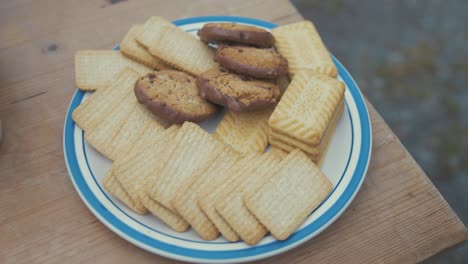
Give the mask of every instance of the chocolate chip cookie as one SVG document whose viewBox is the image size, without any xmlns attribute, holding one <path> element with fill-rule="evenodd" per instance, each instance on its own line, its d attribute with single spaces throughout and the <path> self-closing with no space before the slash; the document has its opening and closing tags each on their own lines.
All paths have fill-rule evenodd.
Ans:
<svg viewBox="0 0 468 264">
<path fill-rule="evenodd" d="M 140 104 L 144 104 L 151 111 L 156 115 L 160 117 L 175 123 L 183 123 L 184 121 L 199 122 L 204 120 L 217 111 L 216 107 L 204 99 L 200 96 L 196 84 L 196 79 L 186 73 L 172 70 L 163 70 L 158 72 L 148 74 L 138 79 L 135 84 L 134 89 L 135 96 Z"/>
<path fill-rule="evenodd" d="M 271 33 L 263 29 L 257 27 L 251 26 L 232 23 L 209 23 L 202 26 L 204 27 L 197 32 L 201 40 L 205 42 L 218 44 L 221 43 L 237 44 L 258 46 L 259 47 L 269 48 L 273 46 L 274 39 Z"/>
<path fill-rule="evenodd" d="M 231 110 L 236 112 L 260 110 L 276 103 L 279 95 L 279 87 L 274 82 L 263 80 L 258 80 L 248 76 L 236 74 L 223 69 L 212 69 L 198 76 L 197 81 L 197 86 L 202 97 L 209 100 L 214 103 L 225 106 Z"/>
<path fill-rule="evenodd" d="M 280 76 L 288 73 L 288 61 L 273 49 L 265 49 L 243 46 L 227 46 L 223 45 L 218 48 L 214 58 L 215 61 L 225 68 L 240 74 L 243 74 L 262 79 L 274 79 Z"/>
</svg>

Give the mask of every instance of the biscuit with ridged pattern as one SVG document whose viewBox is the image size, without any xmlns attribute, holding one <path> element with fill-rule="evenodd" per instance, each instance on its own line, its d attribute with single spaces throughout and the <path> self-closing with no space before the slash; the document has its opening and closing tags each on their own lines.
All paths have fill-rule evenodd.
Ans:
<svg viewBox="0 0 468 264">
<path fill-rule="evenodd" d="M 142 205 L 137 204 L 129 195 L 125 190 L 120 183 L 115 177 L 112 170 L 109 170 L 103 178 L 102 180 L 102 184 L 104 188 L 105 189 L 110 193 L 116 197 L 133 211 L 140 214 L 144 214 L 148 213 L 147 209 Z"/>
<path fill-rule="evenodd" d="M 189 122 L 185 122 L 180 130 L 175 140 L 177 143 L 174 151 L 161 170 L 154 171 L 157 176 L 157 183 L 147 192 L 153 199 L 172 211 L 176 212 L 173 202 L 178 190 L 185 182 L 190 180 L 198 170 L 208 167 L 212 162 L 227 146 L 218 141 L 196 124 Z"/>
<path fill-rule="evenodd" d="M 137 38 L 138 42 L 147 48 L 150 53 L 167 64 L 190 74 L 196 76 L 216 66 L 216 64 L 213 60 L 214 50 L 195 37 L 179 28 L 175 27 L 171 22 L 159 17 L 152 17 L 146 21 L 140 34 Z"/>
<path fill-rule="evenodd" d="M 267 122 L 274 108 L 269 108 L 261 111 L 236 113 L 229 111 L 226 113 L 221 121 L 218 125 L 213 135 L 219 140 L 230 146 L 237 151 L 244 154 L 254 152 L 263 153 L 268 143 L 268 126 Z"/>
<path fill-rule="evenodd" d="M 241 158 L 239 154 L 227 147 L 226 147 L 207 168 L 203 168 L 198 170 L 191 179 L 187 181 L 177 190 L 177 194 L 173 200 L 173 204 L 178 213 L 182 216 L 203 239 L 208 240 L 213 240 L 218 236 L 219 232 L 217 227 L 203 211 L 198 203 L 202 192 L 211 184 L 219 185 L 227 176 L 226 172 Z M 229 234 L 227 238 L 230 239 Z"/>
<path fill-rule="evenodd" d="M 252 245 L 257 244 L 266 234 L 267 230 L 245 206 L 242 199 L 243 195 L 251 190 L 255 183 L 269 177 L 274 174 L 280 164 L 279 159 L 270 154 L 264 154 L 252 159 L 241 168 L 231 172 L 236 174 L 232 183 L 224 188 L 221 194 L 217 197 L 217 201 L 215 207 L 218 212 L 235 231 L 247 244 Z"/>
<path fill-rule="evenodd" d="M 262 182 L 259 182 L 245 193 L 244 200 L 246 206 L 256 217 L 270 232 L 276 238 L 280 240 L 284 240 L 288 238 L 320 204 L 327 196 L 331 191 L 333 187 L 329 180 L 323 174 L 314 163 L 309 160 L 300 150 L 295 150 L 289 154 L 287 158 L 282 161 L 281 168 L 275 173 Z"/>
<path fill-rule="evenodd" d="M 94 127 L 105 119 L 125 98 L 132 95 L 134 83 L 138 79 L 139 75 L 138 73 L 128 68 L 125 68 L 116 75 L 111 85 L 95 92 L 75 109 L 72 114 L 72 118 L 79 127 L 85 131 L 87 131 L 90 127 Z"/>
<path fill-rule="evenodd" d="M 81 90 L 90 91 L 102 89 L 112 84 L 117 77 L 117 74 L 125 68 L 129 68 L 141 75 L 154 71 L 153 69 L 130 59 L 122 55 L 119 51 L 111 50 L 80 50 L 75 53 L 74 64 L 75 62 L 75 80 L 77 87 Z"/>
<path fill-rule="evenodd" d="M 300 71 L 294 78 L 277 106 L 269 119 L 268 124 L 271 128 L 281 133 L 311 145 L 316 145 L 321 141 L 325 134 L 327 128 L 330 123 L 337 108 L 338 108 L 344 97 L 345 86 L 342 82 L 325 75 L 313 73 L 309 71 Z"/>
<path fill-rule="evenodd" d="M 141 151 L 134 155 L 130 155 L 123 161 L 114 162 L 114 172 L 118 180 L 129 190 L 133 189 L 135 191 L 129 191 L 135 194 L 137 199 L 141 200 L 142 204 L 152 213 L 176 231 L 181 232 L 187 230 L 189 226 L 187 222 L 181 217 L 154 200 L 147 194 L 147 190 L 156 184 L 158 174 L 154 173 L 160 170 L 171 156 L 175 149 L 177 135 L 178 137 L 181 129 L 178 129 L 174 136 L 174 131 L 166 131 L 169 135 L 158 138 L 156 143 L 149 144 Z M 176 127 L 167 129 L 176 129 Z M 138 179 L 137 183 L 134 179 Z"/>
<path fill-rule="evenodd" d="M 142 29 L 143 29 L 143 25 L 137 24 L 132 26 L 125 36 L 120 44 L 120 52 L 125 56 L 133 60 L 143 64 L 153 69 L 161 70 L 166 69 L 173 69 L 168 65 L 167 65 L 157 58 L 152 55 L 141 45 L 136 41 L 136 37 L 140 34 Z"/>
<path fill-rule="evenodd" d="M 337 77 L 338 71 L 328 51 L 315 27 L 311 21 L 303 21 L 296 23 L 280 26 L 271 31 L 275 39 L 275 46 L 282 55 L 287 58 L 289 65 L 289 71 L 291 76 L 294 76 L 300 69 L 309 69 L 319 73 L 325 74 L 333 77 Z"/>
<path fill-rule="evenodd" d="M 235 182 L 239 172 L 247 171 L 251 168 L 243 164 L 249 164 L 252 159 L 257 159 L 259 155 L 258 153 L 251 153 L 239 160 L 228 170 L 221 172 L 222 176 L 210 182 L 210 183 L 200 195 L 198 203 L 199 205 L 205 213 L 215 225 L 223 236 L 229 241 L 233 242 L 238 241 L 240 237 L 217 211 L 215 207 L 216 202 L 219 196 L 223 194 L 225 189 L 229 188 Z"/>
</svg>

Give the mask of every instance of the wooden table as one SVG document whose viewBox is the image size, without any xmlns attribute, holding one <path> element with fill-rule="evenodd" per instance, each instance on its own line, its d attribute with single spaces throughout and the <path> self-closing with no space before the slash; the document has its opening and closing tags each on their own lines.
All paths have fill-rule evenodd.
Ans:
<svg viewBox="0 0 468 264">
<path fill-rule="evenodd" d="M 75 90 L 73 71 L 73 54 L 80 49 L 108 49 L 118 43 L 132 24 L 144 22 L 150 15 L 161 15 L 169 19 L 203 15 L 237 15 L 257 18 L 283 24 L 301 20 L 301 14 L 286 0 L 217 1 L 96 0 L 91 1 L 55 0 L 2 0 L 0 7 L 0 117 L 3 127 L 3 142 L 0 149 L 0 263 L 61 262 L 137 263 L 172 262 L 140 249 L 120 238 L 98 221 L 85 206 L 72 186 L 65 165 L 62 150 L 62 134 L 65 114 L 70 100 Z M 373 154 L 367 178 L 355 200 L 339 220 L 316 238 L 289 252 L 263 261 L 281 263 L 285 261 L 299 263 L 338 263 L 365 262 L 406 263 L 420 261 L 467 239 L 467 229 L 373 107 L 368 102 L 373 128 Z"/>
</svg>

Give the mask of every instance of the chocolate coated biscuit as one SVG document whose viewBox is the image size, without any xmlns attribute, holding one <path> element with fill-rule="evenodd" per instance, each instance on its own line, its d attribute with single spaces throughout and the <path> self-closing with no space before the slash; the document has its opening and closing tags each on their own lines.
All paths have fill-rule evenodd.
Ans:
<svg viewBox="0 0 468 264">
<path fill-rule="evenodd" d="M 220 46 L 217 51 L 214 60 L 219 63 L 223 67 L 240 74 L 243 74 L 262 79 L 273 79 L 288 73 L 288 61 L 273 49 L 264 49 L 242 46 Z"/>
<path fill-rule="evenodd" d="M 202 41 L 210 43 L 226 43 L 235 44 L 252 45 L 260 47 L 268 48 L 273 47 L 274 39 L 271 33 L 263 29 L 257 27 L 251 26 L 232 23 L 208 23 L 203 26 L 203 28 L 198 31 L 198 35 Z"/>
<path fill-rule="evenodd" d="M 225 106 L 231 110 L 236 112 L 260 110 L 276 103 L 276 100 L 279 95 L 279 87 L 273 82 L 262 80 L 256 80 L 251 77 L 237 74 L 221 69 L 217 69 L 215 68 L 200 75 L 197 79 L 197 86 L 202 97 L 217 104 Z"/>
<path fill-rule="evenodd" d="M 160 117 L 175 123 L 181 123 L 185 121 L 198 122 L 203 121 L 216 111 L 216 107 L 199 96 L 195 78 L 183 72 L 171 70 L 164 70 L 157 72 L 148 74 L 138 79 L 135 84 L 134 89 L 135 96 L 140 104 L 144 104 L 151 112 Z"/>
</svg>

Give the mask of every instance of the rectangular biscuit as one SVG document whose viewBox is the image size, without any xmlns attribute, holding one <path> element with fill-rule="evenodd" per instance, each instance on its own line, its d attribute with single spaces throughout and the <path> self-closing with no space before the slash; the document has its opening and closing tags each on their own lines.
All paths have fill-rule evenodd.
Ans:
<svg viewBox="0 0 468 264">
<path fill-rule="evenodd" d="M 319 143 L 315 145 L 311 145 L 307 143 L 286 135 L 284 135 L 280 132 L 273 129 L 274 128 L 269 128 L 269 141 L 271 145 L 284 150 L 284 151 L 291 152 L 292 150 L 297 148 L 300 149 L 315 162 L 319 161 L 323 155 L 330 141 L 334 134 L 336 126 L 341 117 L 344 107 L 344 103 L 341 103 L 337 110 L 336 110 L 330 123 L 326 130 L 325 135 Z"/>
<path fill-rule="evenodd" d="M 177 190 L 177 194 L 173 200 L 173 204 L 178 213 L 182 216 L 203 239 L 208 240 L 213 240 L 218 236 L 219 232 L 215 225 L 201 209 L 198 203 L 201 194 L 209 185 L 219 183 L 223 181 L 229 169 L 240 159 L 240 155 L 226 146 L 225 150 L 220 153 L 207 167 L 198 170 L 191 179 L 187 181 Z"/>
<path fill-rule="evenodd" d="M 75 53 L 75 81 L 77 86 L 80 90 L 91 91 L 104 88 L 110 85 L 116 77 L 116 75 L 125 68 L 129 68 L 136 72 L 137 72 L 140 77 L 155 70 L 132 60 L 122 55 L 119 51 L 109 50 L 80 50 Z"/>
<path fill-rule="evenodd" d="M 136 99 L 132 94 L 128 94 L 118 105 L 117 110 L 111 111 L 101 122 L 90 128 L 85 132 L 85 140 L 104 156 L 111 160 L 115 160 L 116 156 L 114 155 L 120 151 L 115 149 L 116 144 L 113 144 L 116 136 L 129 118 L 131 119 L 135 117 L 130 116 L 136 107 L 139 105 Z"/>
<path fill-rule="evenodd" d="M 134 173 L 132 170 L 132 166 L 138 166 L 138 161 L 141 156 L 135 157 L 143 152 L 159 151 L 163 151 L 168 148 L 168 144 L 174 142 L 175 134 L 177 133 L 178 127 L 174 126 L 164 130 L 164 128 L 154 121 L 145 126 L 139 134 L 139 139 L 135 140 L 127 152 L 123 153 L 116 159 L 111 168 L 115 171 L 116 178 L 136 203 L 141 203 L 142 196 L 145 191 L 145 184 L 144 173 L 140 174 Z"/>
<path fill-rule="evenodd" d="M 113 82 L 107 87 L 99 90 L 95 92 L 75 109 L 72 114 L 72 118 L 79 127 L 85 131 L 92 127 L 96 126 L 98 124 L 117 107 L 124 98 L 131 95 L 135 81 L 138 79 L 139 75 L 138 73 L 128 68 L 125 68 L 115 76 Z"/>
<path fill-rule="evenodd" d="M 125 56 L 133 60 L 143 64 L 153 69 L 161 70 L 168 69 L 173 69 L 168 65 L 167 65 L 160 60 L 149 53 L 149 51 L 137 42 L 136 38 L 141 32 L 143 28 L 143 25 L 133 25 L 125 36 L 120 44 L 120 52 Z"/>
<path fill-rule="evenodd" d="M 135 147 L 128 156 L 125 161 L 119 161 L 114 163 L 114 172 L 116 177 L 129 194 L 135 197 L 135 201 L 139 200 L 152 214 L 156 216 L 176 231 L 182 232 L 188 229 L 189 225 L 183 218 L 169 210 L 149 197 L 146 192 L 149 185 L 155 184 L 155 172 L 160 170 L 170 157 L 175 148 L 176 142 L 176 138 L 179 132 L 169 131 L 172 129 L 178 130 L 171 127 L 161 136 L 157 138 L 156 142 L 152 142 L 148 144 L 141 143 L 141 145 L 146 145 L 141 147 L 139 153 Z"/>
<path fill-rule="evenodd" d="M 250 212 L 254 214 L 259 221 L 269 230 L 274 237 L 280 240 L 284 240 L 288 238 L 320 204 L 327 196 L 333 187 L 329 180 L 325 177 L 315 164 L 308 159 L 300 150 L 295 150 L 289 154 L 287 158 L 281 162 L 281 167 L 275 174 L 264 181 L 258 183 L 246 192 L 244 196 L 244 201 Z"/>
<path fill-rule="evenodd" d="M 342 102 L 344 97 L 345 86 L 342 82 L 324 75 L 314 73 L 307 71 L 300 71 L 293 79 L 290 85 L 269 119 L 268 124 L 271 128 L 283 134 L 294 138 L 311 145 L 315 145 L 319 143 L 325 135 L 326 130 L 332 120 L 333 115 Z"/>
<path fill-rule="evenodd" d="M 158 117 L 153 114 L 144 106 L 140 104 L 137 104 L 117 133 L 110 144 L 110 156 L 114 157 L 114 161 L 120 155 L 125 153 L 135 145 L 132 145 L 142 140 L 142 139 L 140 134 L 148 124 L 151 124 L 153 137 L 161 133 L 169 126 L 168 122 Z"/>
<path fill-rule="evenodd" d="M 118 198 L 132 210 L 140 214 L 146 214 L 148 211 L 143 205 L 136 193 L 128 193 L 115 176 L 114 172 L 114 168 L 118 162 L 125 162 L 127 157 L 130 155 L 134 155 L 139 152 L 145 145 L 149 144 L 161 134 L 164 129 L 162 125 L 155 120 L 149 120 L 140 128 L 133 126 L 136 135 L 127 146 L 121 145 L 120 147 L 122 150 L 102 180 L 103 187 Z M 136 118 L 137 121 L 140 118 Z M 124 131 L 125 129 L 120 130 Z"/>
<path fill-rule="evenodd" d="M 251 245 L 256 244 L 264 237 L 267 232 L 267 230 L 250 212 L 244 204 L 242 198 L 244 194 L 250 191 L 257 181 L 270 177 L 277 169 L 280 163 L 279 160 L 269 153 L 256 158 L 252 158 L 247 164 L 242 164 L 246 169 L 238 169 L 234 182 L 224 188 L 222 192 L 217 198 L 215 207 L 218 212 L 235 231 L 246 243 Z"/>
<path fill-rule="evenodd" d="M 241 153 L 245 154 L 253 152 L 263 153 L 268 143 L 268 135 L 267 131 L 268 127 L 268 120 L 274 108 L 269 108 L 261 111 L 251 112 L 244 112 L 236 113 L 228 110 L 214 132 L 214 137 Z"/>
<path fill-rule="evenodd" d="M 222 195 L 226 189 L 234 183 L 239 174 L 252 168 L 248 166 L 243 166 L 243 164 L 248 164 L 253 159 L 257 159 L 259 155 L 258 153 L 251 153 L 236 162 L 230 169 L 220 171 L 219 177 L 212 180 L 200 194 L 199 197 L 198 203 L 202 210 L 215 225 L 222 235 L 229 241 L 234 242 L 240 239 L 238 235 L 226 221 L 216 210 L 215 205 L 218 197 Z"/>
<path fill-rule="evenodd" d="M 180 130 L 176 139 L 177 145 L 174 151 L 161 170 L 157 171 L 157 182 L 148 193 L 152 198 L 174 212 L 173 200 L 176 195 L 177 191 L 184 183 L 192 178 L 196 171 L 209 165 L 219 154 L 226 146 L 214 138 L 196 124 L 189 122 L 185 122 Z"/>
<path fill-rule="evenodd" d="M 115 177 L 112 170 L 109 170 L 106 174 L 102 180 L 103 187 L 110 193 L 116 197 L 122 202 L 129 207 L 129 208 L 137 213 L 141 214 L 145 214 L 149 211 L 143 206 L 138 204 L 132 199 L 121 185 L 120 183 Z"/>
<path fill-rule="evenodd" d="M 300 22 L 286 25 L 275 28 L 271 31 L 275 39 L 275 46 L 280 53 L 288 60 L 290 75 L 293 76 L 301 69 L 309 69 L 313 71 L 333 77 L 337 77 L 338 71 L 329 53 L 315 27 L 312 22 L 307 21 Z"/>
<path fill-rule="evenodd" d="M 190 34 L 175 26 L 168 21 L 160 17 L 151 17 L 144 25 L 141 33 L 137 36 L 137 41 L 145 47 L 153 55 L 167 64 L 184 71 L 192 75 L 197 76 L 206 71 L 217 66 L 213 59 L 214 53 L 213 49 Z"/>
</svg>

